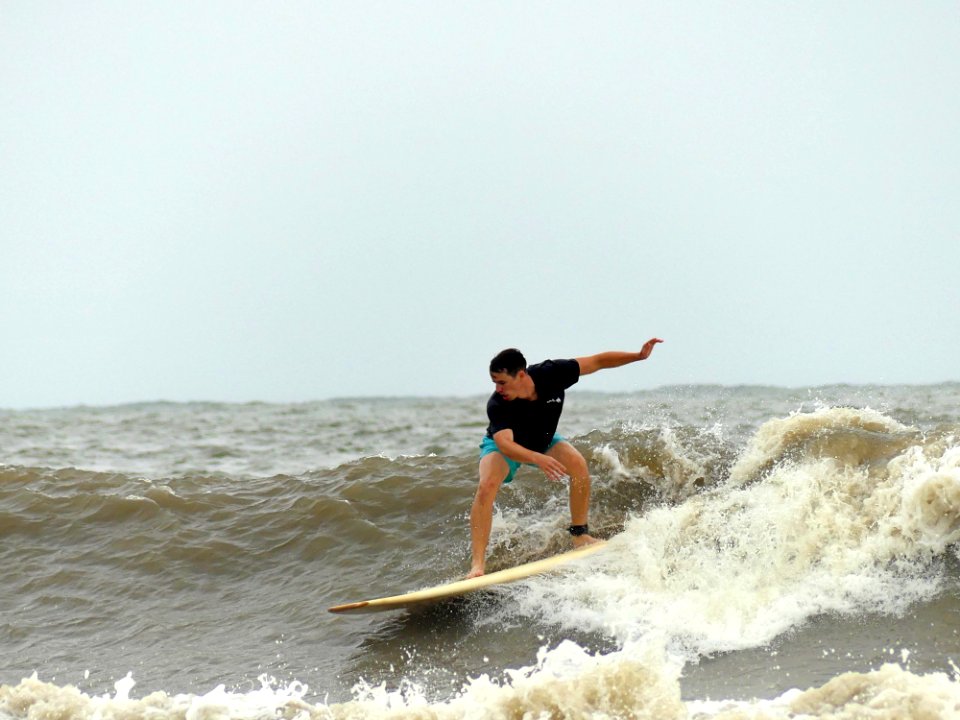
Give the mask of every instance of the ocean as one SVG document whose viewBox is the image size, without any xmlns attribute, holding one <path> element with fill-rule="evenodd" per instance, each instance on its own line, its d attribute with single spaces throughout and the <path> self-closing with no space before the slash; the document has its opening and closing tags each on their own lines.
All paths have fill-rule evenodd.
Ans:
<svg viewBox="0 0 960 720">
<path fill-rule="evenodd" d="M 593 473 L 591 532 L 610 541 L 606 549 L 554 573 L 414 611 L 353 615 L 328 614 L 332 605 L 412 590 L 461 577 L 469 568 L 468 515 L 476 484 L 478 445 L 485 428 L 485 396 L 446 398 L 353 398 L 295 404 L 158 403 L 0 412 L 0 719 L 419 718 L 960 718 L 960 383 L 926 386 L 835 386 L 804 388 L 689 386 L 614 395 L 571 389 L 559 430 L 583 452 Z M 569 548 L 566 489 L 525 467 L 498 498 L 487 571 L 545 557 Z"/>
</svg>

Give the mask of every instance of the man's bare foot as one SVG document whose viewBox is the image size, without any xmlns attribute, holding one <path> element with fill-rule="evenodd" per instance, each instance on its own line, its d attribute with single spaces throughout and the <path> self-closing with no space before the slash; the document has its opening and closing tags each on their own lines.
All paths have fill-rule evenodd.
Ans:
<svg viewBox="0 0 960 720">
<path fill-rule="evenodd" d="M 599 542 L 599 540 L 589 535 L 586 534 L 578 536 L 573 536 L 572 541 L 574 548 L 578 548 Z"/>
<path fill-rule="evenodd" d="M 470 579 L 481 576 L 485 574 L 484 567 L 473 567 L 470 571 L 466 576 L 465 579 Z"/>
</svg>

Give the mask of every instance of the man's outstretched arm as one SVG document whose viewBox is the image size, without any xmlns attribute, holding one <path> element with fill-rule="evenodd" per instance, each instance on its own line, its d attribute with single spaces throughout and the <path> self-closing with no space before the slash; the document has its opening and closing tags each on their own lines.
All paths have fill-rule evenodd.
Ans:
<svg viewBox="0 0 960 720">
<path fill-rule="evenodd" d="M 619 367 L 634 362 L 647 359 L 652 352 L 655 345 L 664 341 L 658 338 L 650 338 L 643 346 L 639 352 L 632 352 L 610 351 L 576 359 L 580 367 L 580 376 L 593 373 L 599 370 Z"/>
</svg>

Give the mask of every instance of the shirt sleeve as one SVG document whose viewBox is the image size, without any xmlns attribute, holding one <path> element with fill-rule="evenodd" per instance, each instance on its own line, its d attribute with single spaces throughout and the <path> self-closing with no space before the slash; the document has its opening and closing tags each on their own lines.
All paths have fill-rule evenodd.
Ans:
<svg viewBox="0 0 960 720">
<path fill-rule="evenodd" d="M 542 366 L 548 373 L 549 380 L 552 386 L 557 389 L 567 389 L 578 382 L 580 375 L 580 367 L 578 362 L 574 359 L 562 359 L 558 360 L 549 360 L 544 362 Z"/>
<path fill-rule="evenodd" d="M 565 385 L 564 384 L 565 389 L 570 387 L 578 382 L 580 375 L 580 366 L 576 359 L 560 360 L 558 362 L 562 368 Z"/>
</svg>

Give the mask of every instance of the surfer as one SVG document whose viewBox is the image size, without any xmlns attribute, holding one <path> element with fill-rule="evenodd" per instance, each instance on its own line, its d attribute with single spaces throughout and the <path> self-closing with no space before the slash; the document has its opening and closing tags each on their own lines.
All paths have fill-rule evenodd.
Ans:
<svg viewBox="0 0 960 720">
<path fill-rule="evenodd" d="M 587 522 L 591 481 L 585 459 L 574 447 L 556 432 L 563 406 L 565 390 L 577 382 L 581 376 L 647 359 L 660 338 L 652 338 L 637 352 L 612 351 L 575 359 L 549 360 L 529 366 L 519 350 L 511 348 L 498 353 L 489 364 L 490 376 L 496 387 L 487 404 L 489 426 L 480 447 L 479 483 L 470 514 L 472 565 L 468 578 L 484 575 L 486 552 L 491 531 L 494 502 L 501 485 L 511 482 L 516 471 L 523 464 L 536 465 L 549 480 L 558 482 L 569 477 L 569 501 L 572 525 L 568 528 L 576 548 L 596 541 L 590 536 Z"/>
</svg>

